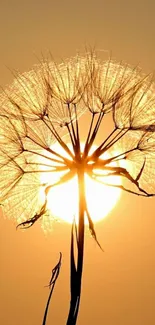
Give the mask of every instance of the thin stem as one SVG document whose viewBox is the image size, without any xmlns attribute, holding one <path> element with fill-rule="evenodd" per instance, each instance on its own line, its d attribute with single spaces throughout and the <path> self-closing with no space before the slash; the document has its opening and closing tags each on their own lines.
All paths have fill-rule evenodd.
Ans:
<svg viewBox="0 0 155 325">
<path fill-rule="evenodd" d="M 78 253 L 77 268 L 77 272 L 78 278 L 77 276 L 78 286 L 78 299 L 76 309 L 76 313 L 75 317 L 77 318 L 80 300 L 81 292 L 81 285 L 82 277 L 83 265 L 84 247 L 84 227 L 85 229 L 84 221 L 85 203 L 85 190 L 84 175 L 84 171 L 82 170 L 83 171 L 79 171 L 78 175 L 79 193 L 79 216 L 78 235 Z"/>
<path fill-rule="evenodd" d="M 39 155 L 37 156 L 42 157 L 46 159 L 47 160 L 51 160 L 49 161 L 55 162 L 60 164 L 64 164 L 64 161 L 61 161 L 57 159 L 55 159 L 45 155 L 35 151 L 27 149 L 24 148 L 23 152 L 26 152 L 31 153 L 35 155 Z M 63 159 L 63 155 L 62 158 L 60 159 Z"/>
<path fill-rule="evenodd" d="M 48 312 L 50 302 L 52 295 L 57 279 L 59 275 L 61 264 L 62 254 L 60 251 L 60 256 L 59 261 L 55 267 L 54 267 L 52 271 L 52 275 L 49 285 L 50 288 L 50 292 L 47 302 L 44 315 L 42 325 L 45 325 L 46 323 Z"/>
<path fill-rule="evenodd" d="M 92 157 L 94 157 L 98 155 L 98 151 L 99 153 L 101 149 L 106 143 L 113 135 L 116 131 L 117 129 L 118 128 L 114 128 L 113 130 L 108 136 L 101 144 L 93 153 L 94 154 L 90 155 L 92 156 L 87 158 L 90 159 Z"/>
<path fill-rule="evenodd" d="M 127 129 L 123 132 L 125 133 L 122 133 L 123 129 L 119 131 L 103 149 L 99 149 L 103 146 L 102 145 L 97 148 L 94 152 L 89 158 L 89 160 L 92 160 L 99 157 L 105 152 L 109 149 L 118 141 L 130 130 L 128 129 Z M 111 133 L 114 134 L 114 132 Z M 108 137 L 109 139 L 109 136 Z"/>
<path fill-rule="evenodd" d="M 128 129 L 126 129 L 124 133 L 121 132 L 124 131 L 123 129 L 121 130 L 120 131 L 107 145 L 100 151 L 99 155 L 103 155 L 102 154 L 109 149 L 117 142 L 130 130 Z"/>
<path fill-rule="evenodd" d="M 75 123 L 76 137 L 76 152 L 77 152 L 76 156 L 79 157 L 80 157 L 80 140 L 79 127 L 77 113 L 77 108 L 75 103 L 74 105 L 75 119 Z"/>
<path fill-rule="evenodd" d="M 44 118 L 41 119 L 46 126 L 55 138 L 61 145 L 61 139 L 59 135 L 55 129 L 53 124 L 52 124 L 50 120 L 49 120 L 52 127 L 52 130 L 51 128 L 48 124 Z"/>
<path fill-rule="evenodd" d="M 75 119 L 76 124 L 75 122 L 76 126 L 76 136 L 79 141 L 79 128 L 78 123 L 77 110 L 76 104 L 73 104 L 74 105 Z"/>
<path fill-rule="evenodd" d="M 88 144 L 90 137 L 92 129 L 95 116 L 94 112 L 93 114 L 92 112 L 92 116 L 91 120 L 88 134 L 85 145 L 84 152 L 86 151 L 86 148 Z"/>
<path fill-rule="evenodd" d="M 56 156 L 61 159 L 67 164 L 67 162 L 70 162 L 69 159 L 66 158 L 55 151 L 48 147 L 43 146 L 43 145 L 32 138 L 28 135 L 27 136 L 28 140 L 29 139 L 36 144 L 41 148 L 46 151 Z M 27 149 L 24 149 L 24 151 L 31 152 Z M 69 151 L 69 148 L 67 146 L 66 144 L 66 146 L 68 149 Z M 74 158 L 74 157 L 72 154 L 73 158 Z"/>
<path fill-rule="evenodd" d="M 70 105 L 69 103 L 67 104 L 68 108 L 70 121 L 71 127 L 72 132 L 74 141 L 76 144 L 77 141 L 74 128 L 72 117 Z"/>
<path fill-rule="evenodd" d="M 99 169 L 107 170 L 112 167 L 107 165 L 114 161 L 116 162 L 121 160 L 125 160 L 127 154 L 137 150 L 137 147 L 133 147 L 135 148 L 130 149 L 119 154 L 115 156 L 113 156 L 105 160 L 105 159 L 103 160 L 98 158 L 97 161 L 87 167 L 88 170 Z M 121 157 L 120 159 L 118 158 Z M 106 176 L 105 174 L 104 176 Z"/>
<path fill-rule="evenodd" d="M 72 153 L 68 147 L 65 143 L 61 138 L 55 129 L 53 123 L 52 126 L 53 130 L 51 129 L 44 119 L 43 120 L 43 121 L 45 124 L 49 129 L 53 135 L 54 135 L 58 142 L 69 155 L 73 160 L 74 157 Z M 55 134 L 53 133 L 55 132 Z M 53 131 L 54 129 L 54 132 Z"/>
<path fill-rule="evenodd" d="M 75 143 L 71 132 L 70 128 L 68 124 L 66 124 L 67 129 L 71 140 L 72 146 L 75 153 Z"/>
<path fill-rule="evenodd" d="M 68 167 L 64 166 L 52 166 L 50 167 L 54 169 L 50 169 L 40 170 L 42 169 L 38 170 L 26 170 L 23 172 L 29 174 L 32 173 L 54 173 L 58 172 L 67 171 L 68 169 Z"/>
<path fill-rule="evenodd" d="M 79 217 L 78 230 L 76 243 L 77 245 L 77 266 L 75 269 L 75 251 L 73 254 L 73 249 L 71 251 L 72 256 L 71 271 L 71 277 L 70 281 L 71 285 L 71 295 L 70 308 L 68 316 L 67 325 L 74 325 L 76 324 L 79 308 L 81 292 L 81 284 L 83 267 L 84 245 L 84 224 L 85 202 L 85 193 L 84 176 L 84 172 L 81 168 L 78 172 L 78 177 L 79 199 Z M 73 236 L 71 244 L 72 248 L 73 248 Z"/>
<path fill-rule="evenodd" d="M 101 123 L 104 116 L 104 112 L 101 111 L 98 118 L 93 131 L 89 141 L 85 147 L 85 148 L 84 152 L 83 157 L 86 157 L 87 156 L 92 145 L 95 139 L 99 128 Z"/>
<path fill-rule="evenodd" d="M 118 162 L 116 161 L 125 160 L 126 159 L 126 155 L 129 153 L 133 152 L 133 151 L 137 150 L 137 147 L 135 147 L 133 148 L 128 150 L 121 153 L 106 160 L 106 164 L 108 164 L 113 161 Z M 119 159 L 117 158 L 122 157 Z"/>
</svg>

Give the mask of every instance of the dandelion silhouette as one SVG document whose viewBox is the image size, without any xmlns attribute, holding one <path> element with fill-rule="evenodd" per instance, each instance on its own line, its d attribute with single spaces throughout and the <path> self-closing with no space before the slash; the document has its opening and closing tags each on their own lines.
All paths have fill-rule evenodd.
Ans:
<svg viewBox="0 0 155 325">
<path fill-rule="evenodd" d="M 99 245 L 95 231 L 94 224 L 87 203 L 85 192 L 85 175 L 98 182 L 112 186 L 136 195 L 147 197 L 155 195 L 154 171 L 155 160 L 155 88 L 152 75 L 145 76 L 138 67 L 132 68 L 126 64 L 118 63 L 110 59 L 102 62 L 92 50 L 83 56 L 79 55 L 58 65 L 52 60 L 43 60 L 30 71 L 22 74 L 17 74 L 13 84 L 1 93 L 0 100 L 1 105 L 0 112 L 0 201 L 5 214 L 16 219 L 19 227 L 26 228 L 31 227 L 39 218 L 42 223 L 52 220 L 51 212 L 48 206 L 48 194 L 55 186 L 59 186 L 76 176 L 78 181 L 78 193 L 79 197 L 78 222 L 74 220 L 71 228 L 70 271 L 70 308 L 66 325 L 76 324 L 80 301 L 83 264 L 85 224 L 86 218 L 92 236 Z M 113 129 L 106 138 L 102 140 L 98 147 L 90 154 L 100 128 L 104 128 L 104 118 L 108 113 L 111 117 L 113 122 Z M 80 116 L 87 113 L 90 117 L 90 123 L 83 150 L 81 149 L 80 126 Z M 53 276 L 50 283 L 52 290 L 59 273 L 61 261 L 61 255 L 59 262 L 53 270 Z M 120 184 L 114 184 L 105 181 L 112 176 L 121 177 L 124 181 Z M 67 155 L 60 154 L 54 147 L 55 142 L 59 144 Z M 49 182 L 42 182 L 41 175 L 45 174 L 50 175 Z M 52 180 L 53 173 L 60 173 L 60 178 L 56 181 Z M 43 320 L 45 325 L 48 306 Z M 108 152 L 108 156 L 103 155 Z"/>
</svg>

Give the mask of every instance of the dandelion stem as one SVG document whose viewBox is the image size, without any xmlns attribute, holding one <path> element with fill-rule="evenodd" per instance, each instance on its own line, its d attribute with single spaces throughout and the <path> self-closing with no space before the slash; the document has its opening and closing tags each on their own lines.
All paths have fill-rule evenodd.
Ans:
<svg viewBox="0 0 155 325">
<path fill-rule="evenodd" d="M 84 172 L 81 168 L 78 172 L 78 177 L 79 199 L 79 217 L 78 230 L 76 244 L 77 242 L 77 265 L 75 268 L 75 252 L 73 252 L 73 231 L 72 229 L 71 250 L 71 277 L 70 281 L 71 285 L 71 295 L 70 308 L 66 325 L 75 325 L 77 319 L 79 308 L 81 292 L 81 287 L 82 275 L 83 267 L 84 245 L 84 224 L 85 202 L 85 191 L 84 176 Z"/>
</svg>

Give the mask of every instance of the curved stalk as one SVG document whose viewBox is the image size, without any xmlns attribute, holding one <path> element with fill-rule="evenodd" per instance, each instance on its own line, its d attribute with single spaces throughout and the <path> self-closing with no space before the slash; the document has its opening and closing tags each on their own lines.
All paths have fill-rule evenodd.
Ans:
<svg viewBox="0 0 155 325">
<path fill-rule="evenodd" d="M 50 290 L 49 296 L 47 302 L 44 315 L 42 325 L 45 325 L 47 320 L 48 311 L 50 302 L 53 292 L 57 279 L 59 275 L 61 264 L 62 254 L 60 251 L 60 257 L 58 262 L 54 268 L 53 268 L 52 272 L 52 276 L 48 286 L 49 286 Z"/>
<path fill-rule="evenodd" d="M 81 287 L 82 275 L 83 267 L 84 245 L 84 224 L 85 202 L 85 191 L 84 176 L 84 172 L 83 168 L 80 168 L 78 172 L 78 178 L 79 200 L 79 216 L 77 233 L 76 236 L 77 256 L 75 256 L 74 243 L 74 238 L 73 229 L 72 227 L 71 248 L 71 274 L 70 279 L 71 293 L 70 308 L 66 325 L 75 325 L 76 323 L 79 309 L 81 292 Z"/>
</svg>

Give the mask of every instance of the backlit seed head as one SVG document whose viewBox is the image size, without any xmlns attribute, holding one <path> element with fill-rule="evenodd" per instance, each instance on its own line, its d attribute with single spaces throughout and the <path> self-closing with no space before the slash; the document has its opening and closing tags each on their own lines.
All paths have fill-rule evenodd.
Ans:
<svg viewBox="0 0 155 325">
<path fill-rule="evenodd" d="M 89 167 L 100 163 L 100 168 L 109 168 L 109 177 L 111 167 L 108 167 L 108 160 L 100 158 L 104 152 L 112 153 L 111 160 L 118 163 L 121 169 L 111 169 L 113 173 L 118 174 L 129 181 L 145 196 L 151 195 L 155 193 L 154 177 L 155 157 L 154 153 L 155 143 L 155 87 L 151 76 L 144 76 L 138 67 L 132 68 L 126 64 L 118 63 L 110 59 L 102 62 L 95 53 L 90 52 L 82 56 L 78 55 L 59 64 L 52 61 L 44 60 L 34 67 L 31 71 L 16 75 L 12 85 L 5 89 L 0 96 L 0 201 L 7 215 L 14 217 L 20 222 L 30 220 L 32 224 L 45 214 L 47 222 L 47 206 L 46 195 L 50 185 L 41 183 L 41 176 L 44 171 L 52 173 L 54 169 L 60 170 L 61 168 L 69 172 L 68 177 L 72 177 L 75 167 L 69 161 L 78 162 L 76 166 L 83 160 L 85 164 L 89 163 L 89 152 L 96 138 L 97 133 L 102 124 L 105 114 L 111 115 L 114 128 L 113 132 L 106 139 L 102 139 L 100 144 L 93 155 Z M 79 118 L 86 113 L 90 114 L 92 121 L 88 130 L 88 135 L 85 141 L 84 153 L 80 152 L 80 127 Z M 70 158 L 62 155 L 52 149 L 53 143 L 58 143 Z M 43 188 L 45 196 L 40 199 L 40 192 Z M 69 140 L 73 150 L 67 146 Z M 92 167 L 92 177 L 96 177 L 94 172 Z M 68 135 L 68 141 L 63 135 Z"/>
</svg>

